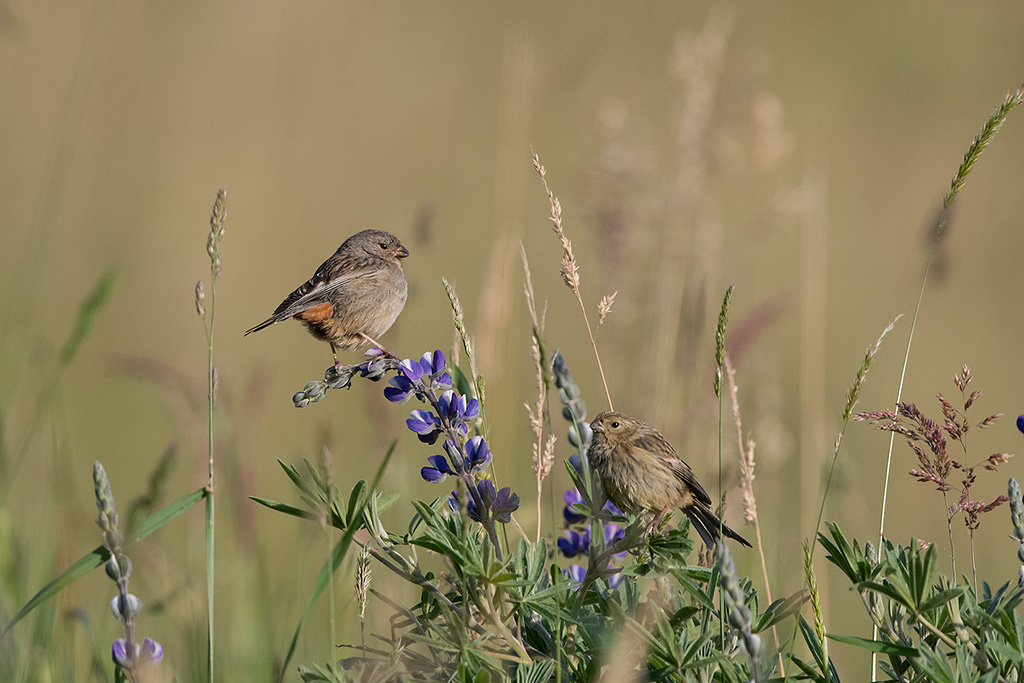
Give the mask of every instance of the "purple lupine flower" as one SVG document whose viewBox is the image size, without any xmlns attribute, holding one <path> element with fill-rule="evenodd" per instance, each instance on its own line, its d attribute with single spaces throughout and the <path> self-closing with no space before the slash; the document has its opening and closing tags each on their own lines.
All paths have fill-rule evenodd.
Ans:
<svg viewBox="0 0 1024 683">
<path fill-rule="evenodd" d="M 612 547 L 614 543 L 622 539 L 625 535 L 625 530 L 621 528 L 616 523 L 607 523 L 604 525 L 605 547 L 608 548 Z M 627 551 L 623 551 L 612 556 L 616 558 L 623 558 L 627 553 Z"/>
<path fill-rule="evenodd" d="M 586 568 L 576 564 L 572 564 L 569 568 L 564 571 L 565 575 L 569 577 L 574 583 L 582 583 L 586 575 Z"/>
<path fill-rule="evenodd" d="M 582 475 L 583 466 L 582 465 L 582 459 L 579 452 L 572 454 L 569 458 L 569 462 L 572 467 L 576 470 L 576 472 Z"/>
<path fill-rule="evenodd" d="M 117 666 L 123 668 L 129 668 L 132 663 L 134 652 L 130 652 L 127 640 L 123 638 L 119 638 L 114 641 L 112 645 L 112 659 Z"/>
<path fill-rule="evenodd" d="M 459 416 L 458 402 L 460 397 L 456 396 L 455 391 L 449 390 L 443 393 L 438 399 L 438 408 L 441 417 L 451 420 Z M 464 402 L 464 397 L 461 397 Z"/>
<path fill-rule="evenodd" d="M 405 403 L 415 392 L 413 381 L 403 374 L 391 377 L 388 382 L 388 386 L 384 390 L 384 396 L 390 401 L 396 403 Z"/>
<path fill-rule="evenodd" d="M 621 510 L 613 503 L 609 499 L 602 508 L 613 515 L 621 517 L 625 517 L 625 513 Z"/>
<path fill-rule="evenodd" d="M 465 444 L 466 464 L 470 473 L 474 474 L 483 470 L 489 465 L 492 459 L 492 454 L 482 436 L 473 436 Z"/>
<path fill-rule="evenodd" d="M 511 519 L 511 514 L 519 509 L 520 501 L 518 495 L 512 492 L 510 487 L 504 487 L 499 491 L 492 505 L 492 514 L 495 521 L 503 523 L 508 523 Z M 483 481 L 487 481 L 493 489 L 493 484 L 488 480 Z"/>
<path fill-rule="evenodd" d="M 431 444 L 435 443 L 441 432 L 440 420 L 430 411 L 417 409 L 411 412 L 411 417 L 406 420 L 406 424 L 410 430 L 416 433 L 418 437 L 422 442 Z"/>
<path fill-rule="evenodd" d="M 428 460 L 432 466 L 421 468 L 421 477 L 426 481 L 433 483 L 442 481 L 450 475 L 455 473 L 449 466 L 447 459 L 441 455 L 429 456 Z"/>
<path fill-rule="evenodd" d="M 160 663 L 164 656 L 163 647 L 156 641 L 146 637 L 141 645 L 137 643 L 130 647 L 128 641 L 122 637 L 114 641 L 112 645 L 112 659 L 119 668 L 130 669 L 143 665 Z"/>
<path fill-rule="evenodd" d="M 435 379 L 441 375 L 446 369 L 446 359 L 444 353 L 440 350 L 436 350 L 432 353 L 428 352 L 424 353 L 420 361 L 421 368 L 423 369 L 424 374 L 428 374 Z"/>
<path fill-rule="evenodd" d="M 1024 434 L 1024 413 L 1023 415 L 1018 416 L 1016 421 L 1016 425 L 1019 430 Z"/>
<path fill-rule="evenodd" d="M 479 415 L 479 401 L 475 398 L 471 398 L 467 401 L 465 396 L 460 396 L 460 403 L 459 414 L 461 418 L 467 421 L 475 420 Z"/>
<path fill-rule="evenodd" d="M 569 526 L 583 522 L 587 516 L 576 512 L 572 509 L 572 505 L 577 504 L 582 505 L 584 502 L 581 495 L 577 489 L 574 487 L 565 491 L 564 497 L 565 505 L 563 509 L 563 517 L 567 526 Z"/>
<path fill-rule="evenodd" d="M 616 573 L 606 578 L 610 589 L 614 590 L 616 588 L 622 583 L 624 577 L 620 572 L 616 572 Z"/>
<path fill-rule="evenodd" d="M 155 641 L 149 638 L 145 638 L 141 646 L 141 659 L 143 663 L 153 664 L 157 664 L 161 662 L 164 656 L 164 651 L 162 645 Z"/>
<path fill-rule="evenodd" d="M 571 558 L 588 553 L 590 544 L 590 532 L 588 528 L 581 533 L 574 530 L 567 530 L 564 536 L 557 539 L 557 544 L 559 549 L 565 557 Z"/>
</svg>

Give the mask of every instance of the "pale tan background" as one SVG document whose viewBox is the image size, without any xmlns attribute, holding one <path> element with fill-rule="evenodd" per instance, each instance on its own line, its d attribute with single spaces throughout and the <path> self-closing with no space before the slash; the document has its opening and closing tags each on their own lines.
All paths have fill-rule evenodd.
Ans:
<svg viewBox="0 0 1024 683">
<path fill-rule="evenodd" d="M 55 544 L 36 558 L 23 596 L 97 543 L 89 479 L 92 460 L 105 462 L 120 502 L 134 498 L 167 445 L 180 447 L 168 499 L 202 484 L 205 453 L 202 393 L 206 346 L 192 298 L 196 279 L 210 276 L 204 249 L 210 208 L 218 187 L 229 188 L 227 231 L 217 305 L 216 358 L 221 383 L 218 557 L 222 658 L 261 676 L 284 649 L 323 555 L 320 535 L 246 501 L 248 494 L 296 501 L 274 458 L 295 463 L 331 444 L 344 490 L 373 471 L 388 442 L 399 439 L 386 487 L 404 494 L 390 518 L 401 529 L 411 513 L 409 498 L 440 495 L 417 476 L 429 454 L 401 424 L 407 412 L 364 383 L 299 411 L 289 397 L 328 366 L 329 350 L 291 323 L 242 338 L 350 234 L 368 226 L 391 229 L 409 246 L 410 302 L 384 342 L 405 357 L 453 344 L 441 276 L 454 282 L 480 349 L 498 477 L 524 497 L 523 526 L 534 528 L 530 438 L 522 402 L 534 395 L 518 242 L 526 245 L 539 297 L 549 301 L 547 343 L 564 351 L 594 414 L 606 407 L 578 306 L 558 279 L 558 249 L 529 150 L 541 155 L 574 243 L 591 316 L 601 295 L 619 290 L 618 304 L 598 334 L 615 404 L 662 427 L 712 491 L 716 477 L 716 407 L 711 389 L 714 321 L 726 285 L 736 284 L 728 341 L 736 354 L 745 427 L 758 443 L 760 509 L 776 596 L 800 586 L 799 541 L 809 535 L 844 398 L 865 350 L 896 315 L 913 313 L 924 259 L 925 231 L 971 138 L 1007 91 L 1024 82 L 1023 17 L 1017 3 L 541 3 L 164 3 L 8 1 L 0 13 L 0 269 L 6 447 L 21 439 L 29 409 L 41 391 L 57 392 L 56 406 L 32 442 L 30 463 L 13 474 L 5 516 Z M 1023 446 L 1011 420 L 1024 409 L 1024 269 L 1020 268 L 1024 112 L 1014 112 L 967 182 L 942 261 L 926 291 L 903 395 L 937 416 L 936 392 L 953 394 L 952 375 L 966 361 L 985 392 L 974 417 L 1003 410 L 1009 418 L 970 439 L 972 459 Z M 148 621 L 180 673 L 200 657 L 202 590 L 201 514 L 197 511 L 137 549 L 137 592 L 168 600 L 167 612 Z M 862 541 L 877 535 L 886 438 L 857 423 L 848 431 L 826 513 Z M 948 548 L 939 495 L 904 474 L 913 464 L 909 448 L 896 444 L 888 534 L 904 543 L 915 534 Z M 72 369 L 54 382 L 48 370 L 89 287 L 110 267 L 121 273 L 116 289 Z M 980 574 L 997 585 L 1017 575 L 1005 508 L 984 521 L 977 538 Z M 910 316 L 886 340 L 865 389 L 861 409 L 884 409 L 894 401 Z M 833 591 L 835 631 L 864 634 L 865 621 L 838 574 L 820 563 L 819 580 Z M 1013 460 L 1000 474 L 983 476 L 975 495 L 991 500 L 1021 466 Z M 325 660 L 325 629 L 310 628 L 298 660 Z M 346 578 L 338 601 L 346 640 L 356 640 Z M 735 484 L 735 435 L 725 425 L 726 484 Z M 968 570 L 967 537 L 958 518 L 955 535 L 960 571 Z M 114 631 L 102 604 L 85 601 L 101 629 Z M 738 554 L 741 570 L 759 576 L 752 554 Z M 727 518 L 741 525 L 734 491 Z M 386 628 L 387 611 L 379 608 L 373 627 Z M 189 599 L 169 597 L 189 585 Z"/>
</svg>

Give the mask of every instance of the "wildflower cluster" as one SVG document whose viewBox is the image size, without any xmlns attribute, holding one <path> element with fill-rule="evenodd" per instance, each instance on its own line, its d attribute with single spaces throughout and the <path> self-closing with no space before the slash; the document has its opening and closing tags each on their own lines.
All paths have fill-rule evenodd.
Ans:
<svg viewBox="0 0 1024 683">
<path fill-rule="evenodd" d="M 105 470 L 99 462 L 95 462 L 93 475 L 97 505 L 99 512 L 97 522 L 103 531 L 102 546 L 111 554 L 105 566 L 107 575 L 117 584 L 118 591 L 111 603 L 111 611 L 124 627 L 126 637 L 115 640 L 112 646 L 112 657 L 115 664 L 128 680 L 135 681 L 141 668 L 148 664 L 158 664 L 163 658 L 163 647 L 157 642 L 147 637 L 139 644 L 134 633 L 135 620 L 141 608 L 141 600 L 136 596 L 128 592 L 128 580 L 132 570 L 131 560 L 122 552 L 123 534 L 118 525 L 118 517 L 113 496 Z"/>
<path fill-rule="evenodd" d="M 477 476 L 492 463 L 492 454 L 482 435 L 469 436 L 470 427 L 480 416 L 480 405 L 478 399 L 454 392 L 452 379 L 443 351 L 426 352 L 419 360 L 405 359 L 398 364 L 396 375 L 390 378 L 384 392 L 386 398 L 395 403 L 404 403 L 414 397 L 432 408 L 413 410 L 406 422 L 407 427 L 416 434 L 421 442 L 432 445 L 443 438 L 442 453 L 428 457 L 428 465 L 421 468 L 421 478 L 432 483 L 440 482 L 452 476 L 459 480 L 461 490 L 466 493 L 465 504 L 459 491 L 452 492 L 448 502 L 453 510 L 464 509 L 469 518 L 482 524 L 497 547 L 494 523 L 508 523 L 519 506 L 519 497 L 507 487 L 498 490 L 490 479 L 477 480 Z"/>
<path fill-rule="evenodd" d="M 566 530 L 563 536 L 557 539 L 557 544 L 562 555 L 569 559 L 589 555 L 591 550 L 591 524 L 588 516 L 574 509 L 576 505 L 585 510 L 585 503 L 577 488 L 574 487 L 565 491 L 564 498 L 563 519 L 565 520 Z M 604 547 L 609 548 L 625 537 L 625 531 L 615 522 L 604 522 L 602 526 L 603 531 Z M 582 583 L 586 573 L 586 567 L 573 563 L 565 573 L 577 583 Z M 622 582 L 622 576 L 616 568 L 607 578 L 609 586 L 614 589 Z M 620 517 L 624 514 L 611 502 L 607 501 L 602 509 L 611 515 Z M 624 551 L 613 555 L 616 560 L 622 558 L 628 553 Z"/>
</svg>

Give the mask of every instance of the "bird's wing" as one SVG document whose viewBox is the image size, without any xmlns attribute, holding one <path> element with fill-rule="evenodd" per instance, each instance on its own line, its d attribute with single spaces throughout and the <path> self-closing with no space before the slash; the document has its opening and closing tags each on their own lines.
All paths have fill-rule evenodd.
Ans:
<svg viewBox="0 0 1024 683">
<path fill-rule="evenodd" d="M 638 435 L 635 444 L 638 448 L 655 456 L 679 479 L 690 489 L 695 499 L 708 505 L 712 502 L 707 493 L 696 479 L 690 467 L 679 458 L 671 444 L 658 432 L 652 430 L 648 433 Z"/>
<path fill-rule="evenodd" d="M 269 318 L 247 331 L 246 335 L 264 328 L 272 324 L 285 320 L 323 303 L 328 294 L 346 286 L 356 280 L 375 276 L 380 273 L 372 264 L 354 263 L 350 260 L 340 261 L 333 256 L 320 266 L 312 277 L 301 285 L 282 301 Z"/>
</svg>

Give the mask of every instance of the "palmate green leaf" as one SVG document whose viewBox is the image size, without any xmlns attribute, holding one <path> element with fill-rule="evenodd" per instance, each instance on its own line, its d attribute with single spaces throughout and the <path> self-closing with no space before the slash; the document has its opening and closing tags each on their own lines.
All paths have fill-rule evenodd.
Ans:
<svg viewBox="0 0 1024 683">
<path fill-rule="evenodd" d="M 755 617 L 752 627 L 753 633 L 760 633 L 770 628 L 799 610 L 802 604 L 808 600 L 809 596 L 806 591 L 802 590 L 788 597 L 775 600 L 764 611 Z"/>
<path fill-rule="evenodd" d="M 927 612 L 937 608 L 945 604 L 951 600 L 958 598 L 963 594 L 964 590 L 961 586 L 945 590 L 937 593 L 922 603 L 920 607 L 921 612 Z"/>
<path fill-rule="evenodd" d="M 717 609 L 712 599 L 691 577 L 689 572 L 685 569 L 673 569 L 671 573 L 688 593 L 705 609 L 713 612 Z"/>
<path fill-rule="evenodd" d="M 316 495 L 315 489 L 308 484 L 299 472 L 297 468 L 278 459 L 277 461 L 294 485 L 303 493 L 308 496 L 312 497 Z"/>
<path fill-rule="evenodd" d="M 935 650 L 926 644 L 923 644 L 919 650 L 921 656 L 917 660 L 920 667 L 926 674 L 930 682 L 935 683 L 958 683 L 958 678 L 954 672 L 948 658 L 944 652 Z"/>
<path fill-rule="evenodd" d="M 869 581 L 856 584 L 855 588 L 859 590 L 869 590 L 880 593 L 893 600 L 904 607 L 911 609 L 913 608 L 909 597 L 892 585 L 887 583 L 885 584 Z"/>
<path fill-rule="evenodd" d="M 39 606 L 54 596 L 62 589 L 106 562 L 110 557 L 108 549 L 100 546 L 78 560 L 66 570 L 47 584 L 23 606 L 7 625 L 0 635 L 1 640 L 13 626 Z M 155 512 L 141 522 L 133 535 L 125 540 L 125 545 L 129 545 L 148 536 L 177 517 L 206 496 L 206 490 L 202 488 L 184 496 Z"/>
<path fill-rule="evenodd" d="M 1012 645 L 994 639 L 986 641 L 985 648 L 987 652 L 994 653 L 1010 661 L 1020 663 L 1024 663 L 1024 652 Z"/>
<path fill-rule="evenodd" d="M 350 524 L 332 552 L 331 556 L 319 573 L 314 583 L 303 614 L 295 630 L 283 663 L 281 667 L 279 681 L 283 681 L 291 660 L 295 653 L 299 636 L 303 627 L 311 612 L 314 605 L 326 587 L 336 569 L 340 564 L 350 547 L 356 531 L 360 526 L 356 524 Z M 376 489 L 395 449 L 397 439 L 387 451 L 376 473 L 370 491 Z M 367 504 L 367 500 L 364 498 L 351 520 L 361 518 L 362 510 Z M 279 460 L 286 473 L 291 478 L 290 470 L 295 470 L 287 466 Z M 301 484 L 295 483 L 301 488 Z"/>
<path fill-rule="evenodd" d="M 826 636 L 831 640 L 842 643 L 851 645 L 874 652 L 882 654 L 904 657 L 916 657 L 919 653 L 916 648 L 906 646 L 898 644 L 862 638 L 854 636 L 849 636 L 827 633 Z"/>
<path fill-rule="evenodd" d="M 541 659 L 535 661 L 529 665 L 520 665 L 516 670 L 516 683 L 546 683 L 551 680 L 556 664 L 555 660 L 547 659 Z"/>
</svg>

